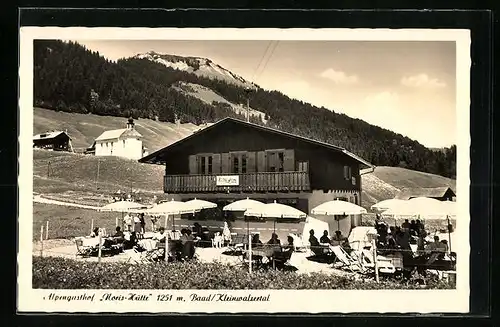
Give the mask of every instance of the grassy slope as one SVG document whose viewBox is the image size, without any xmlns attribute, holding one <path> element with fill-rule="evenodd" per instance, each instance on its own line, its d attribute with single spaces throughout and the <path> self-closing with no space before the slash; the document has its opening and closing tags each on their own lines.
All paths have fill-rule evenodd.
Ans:
<svg viewBox="0 0 500 327">
<path fill-rule="evenodd" d="M 141 164 L 136 161 L 113 157 L 98 157 L 86 155 L 42 150 L 33 150 L 34 182 L 34 192 L 41 193 L 60 193 L 68 191 L 77 191 L 95 193 L 113 193 L 119 190 L 128 192 L 131 190 L 143 193 L 162 193 L 162 181 L 164 173 L 163 167 L 158 165 Z M 97 171 L 99 164 L 99 179 L 96 185 Z"/>
<path fill-rule="evenodd" d="M 130 187 L 143 193 L 162 193 L 163 166 L 142 164 L 135 161 L 112 157 L 103 157 L 99 158 L 92 156 L 40 150 L 34 150 L 34 191 L 40 193 L 57 193 L 74 190 L 96 193 L 112 193 L 118 191 L 129 191 Z M 429 187 L 448 186 L 455 187 L 455 181 L 444 177 L 396 167 L 377 167 L 375 172 L 362 175 L 363 204 L 366 208 L 381 200 L 392 198 L 400 189 L 410 187 Z M 97 162 L 99 161 L 99 190 L 96 192 Z M 49 161 L 51 168 L 47 177 Z"/>
<path fill-rule="evenodd" d="M 116 216 L 121 218 L 120 213 L 106 212 L 100 212 L 93 210 L 74 207 L 69 207 L 50 204 L 45 204 L 33 203 L 33 240 L 40 240 L 40 227 L 45 225 L 49 220 L 49 239 L 62 238 L 69 238 L 78 236 L 89 235 L 91 230 L 92 219 L 94 219 L 94 227 L 106 228 L 107 232 L 111 234 L 114 230 Z"/>
<path fill-rule="evenodd" d="M 393 198 L 402 188 L 424 188 L 448 186 L 455 190 L 456 181 L 445 177 L 440 176 L 397 167 L 377 167 L 373 173 L 369 173 L 362 176 L 362 196 L 363 206 L 367 208 L 379 201 L 386 199 Z"/>
<path fill-rule="evenodd" d="M 122 117 L 100 116 L 88 114 L 80 114 L 60 112 L 38 108 L 34 108 L 34 134 L 41 133 L 50 130 L 67 130 L 72 139 L 73 148 L 84 149 L 91 145 L 100 134 L 106 130 L 125 128 L 126 119 Z M 144 137 L 143 143 L 148 149 L 149 153 L 153 152 L 161 148 L 186 136 L 199 129 L 198 126 L 191 124 L 182 124 L 178 126 L 172 123 L 167 123 L 145 119 L 136 120 L 136 128 Z"/>
</svg>

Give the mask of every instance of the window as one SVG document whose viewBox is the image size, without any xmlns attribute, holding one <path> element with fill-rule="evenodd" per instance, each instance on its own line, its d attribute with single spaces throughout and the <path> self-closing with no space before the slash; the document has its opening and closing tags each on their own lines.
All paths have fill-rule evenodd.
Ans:
<svg viewBox="0 0 500 327">
<path fill-rule="evenodd" d="M 212 174 L 213 172 L 213 159 L 212 155 L 207 155 L 203 154 L 205 155 L 198 155 L 198 174 Z"/>
<path fill-rule="evenodd" d="M 267 171 L 272 172 L 283 172 L 284 170 L 284 152 L 283 150 L 279 150 L 277 151 L 266 151 L 267 153 Z"/>
<path fill-rule="evenodd" d="M 123 147 L 125 147 L 125 140 L 123 140 Z"/>
<path fill-rule="evenodd" d="M 344 179 L 347 180 L 351 180 L 352 174 L 351 167 L 349 166 L 344 166 Z"/>
<path fill-rule="evenodd" d="M 200 173 L 203 174 L 205 173 L 206 164 L 205 163 L 206 157 L 202 156 L 204 157 L 199 158 L 201 159 L 200 162 L 201 167 L 200 168 Z"/>
<path fill-rule="evenodd" d="M 244 152 L 239 152 L 235 153 L 231 153 L 231 159 L 232 157 L 231 164 L 232 162 L 231 172 L 235 174 L 243 174 L 247 172 L 247 154 Z"/>
<path fill-rule="evenodd" d="M 241 173 L 246 173 L 247 171 L 247 162 L 246 155 L 243 154 L 241 157 Z"/>
<path fill-rule="evenodd" d="M 279 172 L 283 172 L 284 170 L 284 154 L 283 152 L 279 152 L 278 155 L 278 170 Z"/>
</svg>

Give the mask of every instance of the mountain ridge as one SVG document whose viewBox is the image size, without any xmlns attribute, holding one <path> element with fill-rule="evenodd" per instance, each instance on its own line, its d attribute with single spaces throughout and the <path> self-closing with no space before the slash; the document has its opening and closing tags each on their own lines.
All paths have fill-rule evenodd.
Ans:
<svg viewBox="0 0 500 327">
<path fill-rule="evenodd" d="M 196 75 L 210 78 L 214 78 L 241 86 L 253 89 L 257 88 L 258 86 L 251 82 L 225 68 L 208 58 L 195 56 L 183 56 L 172 54 L 160 53 L 153 51 L 148 51 L 150 52 L 136 54 L 130 58 L 135 59 L 146 59 L 163 65 L 171 68 L 196 74 Z"/>
<path fill-rule="evenodd" d="M 442 151 L 432 151 L 416 141 L 404 136 L 330 110 L 290 98 L 278 91 L 269 91 L 258 88 L 248 94 L 246 88 L 217 79 L 205 77 L 163 65 L 146 59 L 128 58 L 112 62 L 74 42 L 66 43 L 55 40 L 36 40 L 34 44 L 34 106 L 60 111 L 107 116 L 143 118 L 173 123 L 177 121 L 198 125 L 213 122 L 226 117 L 246 119 L 244 110 L 236 111 L 235 106 L 248 103 L 251 109 L 263 113 L 265 117 L 251 117 L 252 122 L 339 146 L 378 166 L 398 166 L 450 177 L 455 177 L 456 157 L 456 146 Z M 219 96 L 227 101 L 207 101 L 199 95 L 181 92 L 177 87 L 180 83 L 187 83 L 211 90 L 210 94 Z"/>
</svg>

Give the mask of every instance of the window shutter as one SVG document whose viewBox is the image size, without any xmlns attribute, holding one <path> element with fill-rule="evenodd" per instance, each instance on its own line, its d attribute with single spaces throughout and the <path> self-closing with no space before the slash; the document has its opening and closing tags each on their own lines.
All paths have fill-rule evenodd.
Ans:
<svg viewBox="0 0 500 327">
<path fill-rule="evenodd" d="M 257 152 L 257 171 L 260 172 L 265 172 L 266 170 L 266 153 L 263 151 L 259 151 L 261 152 Z"/>
<path fill-rule="evenodd" d="M 286 149 L 284 153 L 284 171 L 295 171 L 295 165 L 294 150 L 292 149 Z"/>
<path fill-rule="evenodd" d="M 248 173 L 252 173 L 256 171 L 256 153 L 254 152 L 249 152 L 246 154 L 247 158 L 247 171 Z"/>
<path fill-rule="evenodd" d="M 198 163 L 197 156 L 195 155 L 190 155 L 189 158 L 189 173 L 192 174 L 198 174 Z"/>
<path fill-rule="evenodd" d="M 230 157 L 229 153 L 224 153 L 222 154 L 221 155 L 221 172 L 224 173 L 229 173 L 231 165 L 230 164 Z"/>
<path fill-rule="evenodd" d="M 211 157 L 213 158 L 212 165 L 213 174 L 217 174 L 221 173 L 221 154 L 215 154 Z"/>
</svg>

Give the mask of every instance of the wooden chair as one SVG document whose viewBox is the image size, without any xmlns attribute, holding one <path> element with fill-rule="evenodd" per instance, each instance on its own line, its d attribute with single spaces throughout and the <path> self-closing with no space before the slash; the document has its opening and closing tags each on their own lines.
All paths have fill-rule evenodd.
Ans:
<svg viewBox="0 0 500 327">
<path fill-rule="evenodd" d="M 80 255 L 86 257 L 93 256 L 98 251 L 98 247 L 84 245 L 84 242 L 82 238 L 76 238 L 75 241 L 76 246 L 77 250 L 77 256 Z"/>
<path fill-rule="evenodd" d="M 333 264 L 335 268 L 340 268 L 348 270 L 352 272 L 366 273 L 367 268 L 362 265 L 359 261 L 348 254 L 339 244 L 335 246 L 330 246 L 331 251 L 335 254 L 335 260 Z"/>
<path fill-rule="evenodd" d="M 233 237 L 231 242 L 228 247 L 228 251 L 232 252 L 233 253 L 239 253 L 243 252 L 244 248 L 248 243 L 248 239 L 247 241 L 248 236 L 245 234 L 237 234 L 237 235 Z"/>
<path fill-rule="evenodd" d="M 281 269 L 285 267 L 285 266 L 290 260 L 294 251 L 293 251 L 289 250 L 291 251 L 277 252 L 275 253 L 273 258 L 275 267 L 279 269 Z"/>
</svg>

